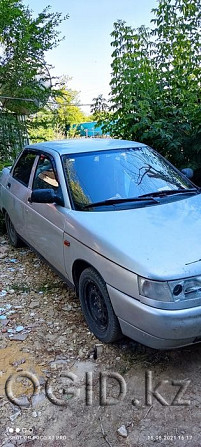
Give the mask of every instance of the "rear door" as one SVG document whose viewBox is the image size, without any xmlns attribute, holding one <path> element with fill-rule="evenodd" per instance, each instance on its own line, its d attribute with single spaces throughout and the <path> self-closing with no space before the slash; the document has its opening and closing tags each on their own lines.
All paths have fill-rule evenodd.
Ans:
<svg viewBox="0 0 201 447">
<path fill-rule="evenodd" d="M 8 177 L 7 182 L 5 186 L 6 190 L 6 199 L 5 208 L 18 234 L 26 239 L 27 235 L 26 233 L 25 218 L 25 210 L 27 199 L 30 195 L 29 188 L 29 184 L 34 164 L 36 163 L 36 152 L 26 149 L 25 149 L 18 159 L 10 173 Z"/>
</svg>

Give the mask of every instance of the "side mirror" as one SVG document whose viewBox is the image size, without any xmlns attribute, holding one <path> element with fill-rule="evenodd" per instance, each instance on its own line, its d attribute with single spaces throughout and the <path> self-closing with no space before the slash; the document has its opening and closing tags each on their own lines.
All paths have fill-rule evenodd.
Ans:
<svg viewBox="0 0 201 447">
<path fill-rule="evenodd" d="M 59 205 L 64 206 L 63 198 L 57 193 L 52 189 L 35 189 L 37 190 L 33 190 L 31 196 L 28 200 L 31 203 L 55 203 Z"/>
<path fill-rule="evenodd" d="M 180 171 L 188 178 L 191 179 L 193 177 L 194 173 L 193 169 L 189 168 L 185 168 Z"/>
</svg>

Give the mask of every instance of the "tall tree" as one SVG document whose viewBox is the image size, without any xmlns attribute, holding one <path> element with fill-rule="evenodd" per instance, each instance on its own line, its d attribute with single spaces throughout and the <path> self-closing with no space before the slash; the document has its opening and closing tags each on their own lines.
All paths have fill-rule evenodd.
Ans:
<svg viewBox="0 0 201 447">
<path fill-rule="evenodd" d="M 155 27 L 151 30 L 143 26 L 137 29 L 133 29 L 122 21 L 115 22 L 112 34 L 112 46 L 114 50 L 112 54 L 112 66 L 111 93 L 110 97 L 111 105 L 110 109 L 113 113 L 113 119 L 106 120 L 105 127 L 113 135 L 124 138 L 130 138 L 143 141 L 155 147 L 179 166 L 184 165 L 190 161 L 192 165 L 197 163 L 199 156 L 201 164 L 200 120 L 201 116 L 200 95 L 201 78 L 200 57 L 200 0 L 159 0 L 158 7 L 153 10 L 154 16 L 153 22 Z"/>
<path fill-rule="evenodd" d="M 90 110 L 93 115 L 94 119 L 97 120 L 103 119 L 107 116 L 108 106 L 106 99 L 104 98 L 102 94 L 99 94 L 97 97 L 93 98 Z"/>
<path fill-rule="evenodd" d="M 155 54 L 156 66 L 160 74 L 161 94 L 165 111 L 166 125 L 163 125 L 169 136 L 170 142 L 173 136 L 176 148 L 172 156 L 181 163 L 187 163 L 192 162 L 196 165 L 201 163 L 201 129 L 200 125 L 201 117 L 201 25 L 201 0 L 176 0 L 172 1 L 164 0 L 160 0 L 158 8 L 153 10 L 155 17 L 153 20 L 155 27 L 153 33 L 156 38 L 156 46 L 157 54 Z"/>
<path fill-rule="evenodd" d="M 38 110 L 47 100 L 52 89 L 49 68 L 45 60 L 45 53 L 58 45 L 60 40 L 58 27 L 62 21 L 68 18 L 57 12 L 51 12 L 49 6 L 44 9 L 37 17 L 33 17 L 31 10 L 23 4 L 22 0 L 0 0 L 0 41 L 2 52 L 0 59 L 0 96 L 5 96 L 19 98 L 25 98 L 30 101 L 25 101 L 21 100 L 17 101 L 2 99 L 2 104 L 9 109 L 18 113 L 32 113 Z"/>
</svg>

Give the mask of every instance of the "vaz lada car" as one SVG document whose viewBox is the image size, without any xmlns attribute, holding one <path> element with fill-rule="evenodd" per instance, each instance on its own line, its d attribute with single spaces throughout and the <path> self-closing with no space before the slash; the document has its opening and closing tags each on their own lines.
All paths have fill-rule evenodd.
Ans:
<svg viewBox="0 0 201 447">
<path fill-rule="evenodd" d="M 41 255 L 60 275 L 69 284 L 73 286 L 80 300 L 83 313 L 90 329 L 98 339 L 106 343 L 115 341 L 123 334 L 145 345 L 162 349 L 178 347 L 195 343 L 201 341 L 201 247 L 199 242 L 201 235 L 201 191 L 185 176 L 154 150 L 144 144 L 116 139 L 74 139 L 33 144 L 24 149 L 12 167 L 3 169 L 0 182 L 0 207 L 5 219 L 8 236 L 12 245 L 18 247 L 22 240 Z"/>
</svg>

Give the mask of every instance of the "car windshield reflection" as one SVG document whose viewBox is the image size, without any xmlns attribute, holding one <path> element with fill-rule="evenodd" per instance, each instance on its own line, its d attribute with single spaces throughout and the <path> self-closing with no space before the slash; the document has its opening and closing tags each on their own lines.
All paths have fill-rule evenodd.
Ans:
<svg viewBox="0 0 201 447">
<path fill-rule="evenodd" d="M 93 204 L 109 201 L 119 203 L 118 209 L 121 204 L 121 200 L 127 202 L 129 207 L 131 206 L 130 199 L 144 196 L 154 194 L 161 191 L 172 191 L 186 189 L 194 189 L 194 185 L 161 156 L 149 147 L 144 146 L 137 148 L 120 149 L 92 152 L 77 154 L 63 156 L 63 164 L 74 207 L 78 210 L 87 210 L 91 209 Z M 146 206 L 151 204 L 145 200 L 140 202 L 140 206 Z M 171 194 L 167 194 L 169 200 L 171 200 Z M 136 206 L 135 200 L 132 206 Z M 182 197 L 178 195 L 178 200 Z M 156 203 L 153 200 L 152 204 Z M 137 205 L 139 208 L 139 201 Z M 123 207 L 125 210 L 125 203 Z"/>
</svg>

